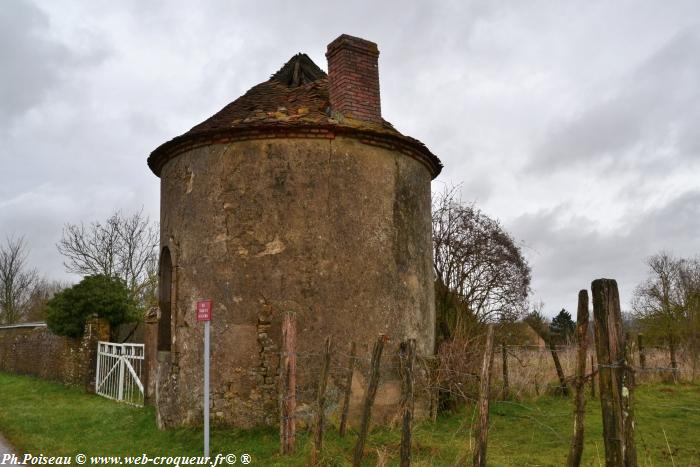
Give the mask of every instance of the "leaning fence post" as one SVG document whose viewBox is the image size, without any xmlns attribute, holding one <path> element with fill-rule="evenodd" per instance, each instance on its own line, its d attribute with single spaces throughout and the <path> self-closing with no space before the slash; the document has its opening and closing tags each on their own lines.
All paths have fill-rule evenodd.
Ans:
<svg viewBox="0 0 700 467">
<path fill-rule="evenodd" d="M 554 340 L 550 336 L 549 343 L 550 351 L 553 359 L 560 384 L 560 390 L 562 395 L 567 396 L 569 395 L 569 391 L 565 376 L 559 359 Z"/>
<path fill-rule="evenodd" d="M 474 432 L 475 442 L 475 447 L 473 455 L 473 465 L 477 467 L 486 467 L 486 462 L 487 444 L 489 417 L 489 399 L 491 368 L 493 357 L 493 325 L 488 325 L 487 330 L 485 348 L 482 364 L 478 406 L 478 419 L 476 423 L 476 428 Z"/>
<path fill-rule="evenodd" d="M 586 290 L 580 290 L 578 297 L 577 322 L 576 331 L 577 347 L 577 361 L 575 387 L 574 420 L 574 428 L 567 463 L 567 467 L 579 467 L 583 449 L 584 433 L 585 407 L 585 397 L 584 388 L 586 368 L 587 344 L 588 324 L 589 320 L 588 301 L 588 295 Z"/>
<path fill-rule="evenodd" d="M 637 467 L 637 459 L 636 448 L 634 439 L 635 431 L 634 402 L 635 378 L 635 372 L 632 366 L 631 336 L 628 332 L 625 336 L 625 358 L 626 362 L 624 370 L 624 384 L 622 393 L 623 399 L 623 414 L 625 442 L 625 467 Z"/>
<path fill-rule="evenodd" d="M 362 416 L 358 438 L 354 451 L 353 464 L 354 467 L 360 467 L 364 452 L 364 447 L 369 429 L 372 408 L 379 384 L 380 372 L 380 365 L 381 357 L 385 341 L 388 338 L 384 335 L 380 335 L 374 345 L 371 362 L 370 375 L 364 402 Z"/>
<path fill-rule="evenodd" d="M 284 317 L 282 325 L 282 355 L 280 369 L 280 430 L 281 454 L 290 454 L 294 452 L 295 442 L 295 422 L 294 415 L 296 407 L 296 325 L 293 315 L 288 313 Z"/>
<path fill-rule="evenodd" d="M 595 386 L 595 381 L 596 373 L 593 354 L 592 353 L 590 357 L 591 369 L 591 399 L 595 399 L 596 395 Z M 595 352 L 595 349 L 592 350 Z"/>
<path fill-rule="evenodd" d="M 624 427 L 622 413 L 622 380 L 624 360 L 622 333 L 622 324 L 618 288 L 615 280 L 607 279 L 599 279 L 593 281 L 591 285 L 595 326 L 600 396 L 602 413 L 606 463 L 607 467 L 624 467 L 625 454 L 624 441 Z"/>
<path fill-rule="evenodd" d="M 503 387 L 503 393 L 502 397 L 504 400 L 509 398 L 509 389 L 508 366 L 507 348 L 504 340 L 501 344 L 502 362 Z"/>
<path fill-rule="evenodd" d="M 414 339 L 409 339 L 400 344 L 400 350 L 399 354 L 402 383 L 401 388 L 402 434 L 400 452 L 400 467 L 409 467 L 411 464 L 411 452 L 412 424 L 414 408 L 414 388 L 413 384 L 414 374 L 415 350 L 416 343 Z"/>
<path fill-rule="evenodd" d="M 347 427 L 350 399 L 352 388 L 352 381 L 354 369 L 356 361 L 356 345 L 354 341 L 351 344 L 349 362 L 344 391 L 344 396 L 342 409 L 339 430 L 339 436 L 343 437 L 346 433 Z"/>
<path fill-rule="evenodd" d="M 331 360 L 331 339 L 329 335 L 325 341 L 322 367 L 317 390 L 316 411 L 315 415 L 314 438 L 314 443 L 312 451 L 312 465 L 316 465 L 318 461 L 318 457 L 322 451 L 325 416 L 325 396 Z"/>
</svg>

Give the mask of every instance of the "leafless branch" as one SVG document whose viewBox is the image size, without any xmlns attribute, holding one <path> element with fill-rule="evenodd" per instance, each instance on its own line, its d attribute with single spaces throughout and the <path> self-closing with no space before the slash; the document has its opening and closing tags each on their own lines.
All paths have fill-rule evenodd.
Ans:
<svg viewBox="0 0 700 467">
<path fill-rule="evenodd" d="M 26 262 L 28 251 L 25 240 L 21 237 L 17 239 L 7 238 L 5 244 L 0 246 L 0 323 L 11 324 L 20 321 L 26 313 L 32 292 L 38 281 L 38 275 L 36 269 L 27 269 Z"/>
<path fill-rule="evenodd" d="M 438 312 L 449 317 L 450 324 L 441 323 L 458 333 L 471 318 L 481 323 L 520 315 L 524 312 L 530 288 L 530 269 L 518 245 L 497 221 L 490 218 L 472 205 L 465 205 L 456 199 L 456 186 L 446 190 L 435 198 L 432 216 L 434 268 L 438 283 L 436 287 Z"/>
<path fill-rule="evenodd" d="M 127 217 L 117 210 L 105 223 L 94 222 L 89 225 L 65 224 L 63 235 L 57 246 L 58 250 L 65 258 L 64 264 L 68 271 L 84 275 L 103 275 L 120 278 L 126 283 L 134 298 L 146 305 L 154 293 L 157 281 L 158 226 L 140 211 Z"/>
</svg>

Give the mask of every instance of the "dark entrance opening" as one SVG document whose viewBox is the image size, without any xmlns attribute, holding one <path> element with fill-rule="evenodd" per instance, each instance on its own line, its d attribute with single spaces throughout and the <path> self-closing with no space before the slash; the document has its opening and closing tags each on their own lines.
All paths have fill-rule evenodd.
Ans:
<svg viewBox="0 0 700 467">
<path fill-rule="evenodd" d="M 166 246 L 162 251 L 160 260 L 159 273 L 159 306 L 161 315 L 158 325 L 158 351 L 171 351 L 171 304 L 172 282 L 172 262 L 169 250 Z"/>
</svg>

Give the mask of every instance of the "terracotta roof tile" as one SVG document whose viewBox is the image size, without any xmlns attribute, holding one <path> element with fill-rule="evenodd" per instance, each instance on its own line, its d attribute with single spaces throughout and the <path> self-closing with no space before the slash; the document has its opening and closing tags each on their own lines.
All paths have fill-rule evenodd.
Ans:
<svg viewBox="0 0 700 467">
<path fill-rule="evenodd" d="M 211 143 L 225 137 L 229 140 L 264 138 L 270 133 L 283 137 L 291 133 L 303 135 L 310 133 L 314 128 L 325 137 L 333 137 L 337 134 L 354 134 L 367 143 L 388 146 L 393 141 L 401 151 L 420 158 L 428 167 L 433 177 L 438 175 L 442 167 L 440 161 L 418 140 L 401 134 L 388 122 L 377 123 L 346 118 L 330 110 L 327 75 L 305 54 L 297 54 L 267 81 L 255 86 L 211 117 L 185 133 L 159 146 L 148 158 L 148 164 L 156 175 L 160 175 L 161 168 L 168 160 L 185 150 Z"/>
</svg>

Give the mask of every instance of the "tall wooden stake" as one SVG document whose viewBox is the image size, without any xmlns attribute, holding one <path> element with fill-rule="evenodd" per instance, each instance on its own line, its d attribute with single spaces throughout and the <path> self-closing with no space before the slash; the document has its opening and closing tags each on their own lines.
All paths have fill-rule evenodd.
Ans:
<svg viewBox="0 0 700 467">
<path fill-rule="evenodd" d="M 312 452 L 312 465 L 318 464 L 318 457 L 322 451 L 325 416 L 325 395 L 326 391 L 331 359 L 331 339 L 329 335 L 325 341 L 322 367 L 317 390 L 316 411 L 315 415 L 314 438 L 314 446 Z"/>
<path fill-rule="evenodd" d="M 626 363 L 624 375 L 624 384 L 622 393 L 623 399 L 623 414 L 625 442 L 625 467 L 637 467 L 637 460 L 636 447 L 634 438 L 635 434 L 634 407 L 635 372 L 632 366 L 632 352 L 631 345 L 632 341 L 631 336 L 628 332 L 625 336 L 625 357 Z"/>
<path fill-rule="evenodd" d="M 671 366 L 672 370 L 671 370 L 673 381 L 674 383 L 678 383 L 678 379 L 679 375 L 677 360 L 676 353 L 676 341 L 674 337 L 669 338 L 669 349 L 671 362 Z"/>
<path fill-rule="evenodd" d="M 556 348 L 554 341 L 550 336 L 549 343 L 550 351 L 553 359 L 560 384 L 560 390 L 562 395 L 567 396 L 569 395 L 569 391 L 565 376 L 557 353 Z"/>
<path fill-rule="evenodd" d="M 427 365 L 429 386 L 430 408 L 430 419 L 433 423 L 437 421 L 438 412 L 439 407 L 440 383 L 439 362 L 438 358 L 433 358 L 427 361 Z"/>
<path fill-rule="evenodd" d="M 290 314 L 286 314 L 283 320 L 282 327 L 282 355 L 280 369 L 280 432 L 281 454 L 290 454 L 294 452 L 295 442 L 295 421 L 294 417 L 296 406 L 296 325 L 294 317 Z"/>
<path fill-rule="evenodd" d="M 346 435 L 350 400 L 352 388 L 352 381 L 356 360 L 356 345 L 354 341 L 351 344 L 349 361 L 348 366 L 348 371 L 346 377 L 344 392 L 344 396 L 339 429 L 339 434 L 342 438 Z"/>
<path fill-rule="evenodd" d="M 622 337 L 622 324 L 618 288 L 615 280 L 605 279 L 599 279 L 592 282 L 592 295 L 595 326 L 600 396 L 602 412 L 606 467 L 623 467 L 625 458 L 624 427 L 622 411 L 622 392 L 624 353 Z"/>
<path fill-rule="evenodd" d="M 502 361 L 503 388 L 503 399 L 505 400 L 509 398 L 509 388 L 508 367 L 508 363 L 507 348 L 504 340 L 501 345 Z"/>
<path fill-rule="evenodd" d="M 640 367 L 643 371 L 646 367 L 646 356 L 643 341 L 643 333 L 642 335 L 641 333 L 637 335 L 638 348 L 639 360 Z"/>
<path fill-rule="evenodd" d="M 490 385 L 491 367 L 493 359 L 493 325 L 488 325 L 487 330 L 485 349 L 482 363 L 478 407 L 478 418 L 474 432 L 475 442 L 475 448 L 473 454 L 473 465 L 476 467 L 486 467 L 487 444 L 489 417 L 489 395 Z"/>
<path fill-rule="evenodd" d="M 578 297 L 577 324 L 576 330 L 577 348 L 577 361 L 575 387 L 574 414 L 574 428 L 567 463 L 567 467 L 579 467 L 583 449 L 584 433 L 585 407 L 585 386 L 584 388 L 586 370 L 587 344 L 589 315 L 588 304 L 589 306 L 588 294 L 586 290 L 580 290 Z"/>
<path fill-rule="evenodd" d="M 353 464 L 354 467 L 360 467 L 364 453 L 364 447 L 369 429 L 372 408 L 376 395 L 379 383 L 380 375 L 380 362 L 386 336 L 380 335 L 374 346 L 372 355 L 369 381 L 365 397 L 361 422 L 358 438 L 354 451 Z"/>
<path fill-rule="evenodd" d="M 401 402 L 401 409 L 403 413 L 402 420 L 402 434 L 400 452 L 400 467 L 408 467 L 411 465 L 411 454 L 412 424 L 414 408 L 414 373 L 415 351 L 416 344 L 415 339 L 409 339 L 400 344 L 400 359 L 402 383 Z"/>
</svg>

